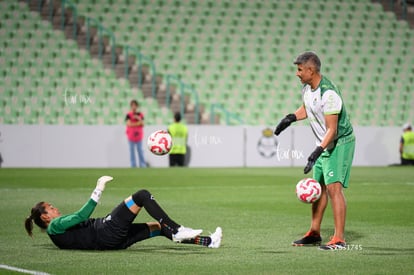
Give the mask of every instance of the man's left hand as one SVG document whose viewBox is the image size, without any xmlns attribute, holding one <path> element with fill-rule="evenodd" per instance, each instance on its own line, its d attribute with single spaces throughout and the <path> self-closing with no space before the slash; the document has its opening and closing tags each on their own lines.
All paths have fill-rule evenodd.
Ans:
<svg viewBox="0 0 414 275">
<path fill-rule="evenodd" d="M 320 146 L 318 146 L 311 154 L 308 159 L 308 162 L 304 169 L 304 174 L 305 174 L 309 173 L 312 169 L 312 168 L 316 162 L 316 161 L 322 153 L 325 150 Z"/>
</svg>

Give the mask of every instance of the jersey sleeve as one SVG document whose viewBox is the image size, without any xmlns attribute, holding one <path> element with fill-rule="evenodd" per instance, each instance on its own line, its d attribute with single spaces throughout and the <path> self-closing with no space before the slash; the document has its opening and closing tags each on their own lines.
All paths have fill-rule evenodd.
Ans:
<svg viewBox="0 0 414 275">
<path fill-rule="evenodd" d="M 340 96 L 334 91 L 332 90 L 327 90 L 322 96 L 322 106 L 324 115 L 338 114 L 341 112 L 342 106 L 342 100 Z"/>
<path fill-rule="evenodd" d="M 302 97 L 302 99 L 303 105 L 305 101 L 304 96 L 306 89 L 306 85 L 303 85 L 301 91 Z"/>
<path fill-rule="evenodd" d="M 97 204 L 93 199 L 89 199 L 87 203 L 78 211 L 72 214 L 67 215 L 56 218 L 52 220 L 47 229 L 47 233 L 53 235 L 59 234 L 63 234 L 66 230 L 78 224 L 87 220 L 93 212 Z"/>
</svg>

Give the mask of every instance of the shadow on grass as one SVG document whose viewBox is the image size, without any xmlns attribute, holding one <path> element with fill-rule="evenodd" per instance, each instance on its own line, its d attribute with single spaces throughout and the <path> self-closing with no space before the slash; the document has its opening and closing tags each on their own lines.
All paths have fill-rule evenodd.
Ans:
<svg viewBox="0 0 414 275">
<path fill-rule="evenodd" d="M 348 230 L 345 229 L 345 236 L 347 243 L 351 244 L 355 244 L 355 242 L 359 240 L 365 236 L 361 233 L 356 231 Z M 321 234 L 323 239 L 323 242 L 328 242 L 330 238 L 330 236 L 333 236 L 334 232 L 334 228 L 327 228 L 321 230 Z"/>
<path fill-rule="evenodd" d="M 410 255 L 410 256 L 414 255 L 414 248 L 397 248 L 381 247 L 363 246 L 363 250 L 373 256 L 387 256 L 406 255 Z"/>
<path fill-rule="evenodd" d="M 207 250 L 212 250 L 205 247 L 188 245 L 168 245 L 146 246 L 141 246 L 137 245 L 131 247 L 126 250 L 127 252 L 136 253 L 161 253 L 172 254 L 170 253 L 176 254 L 187 255 L 185 254 L 193 255 L 197 254 L 201 255 L 205 254 Z"/>
<path fill-rule="evenodd" d="M 146 245 L 144 246 L 134 245 L 126 249 L 114 250 L 68 250 L 62 249 L 62 250 L 58 248 L 52 244 L 37 244 L 36 247 L 43 249 L 51 250 L 68 251 L 76 251 L 90 253 L 101 253 L 109 251 L 110 252 L 115 252 L 138 253 L 164 253 L 169 254 L 171 253 L 184 255 L 189 254 L 193 255 L 195 254 L 199 254 L 201 255 L 206 253 L 206 250 L 212 250 L 210 249 L 198 246 L 186 245 L 164 245 L 150 246 Z"/>
</svg>

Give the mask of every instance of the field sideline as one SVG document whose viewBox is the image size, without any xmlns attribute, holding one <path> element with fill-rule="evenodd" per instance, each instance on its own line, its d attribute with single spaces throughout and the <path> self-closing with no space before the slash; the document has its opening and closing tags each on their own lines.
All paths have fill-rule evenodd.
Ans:
<svg viewBox="0 0 414 275">
<path fill-rule="evenodd" d="M 355 167 L 352 172 L 350 188 L 346 192 L 348 207 L 346 237 L 350 248 L 346 251 L 320 251 L 315 248 L 298 248 L 290 246 L 290 242 L 301 236 L 308 229 L 310 208 L 296 199 L 294 189 L 296 182 L 304 177 L 302 168 L 282 168 L 154 169 L 0 169 L 0 220 L 0 264 L 55 274 L 301 274 L 305 273 L 376 274 L 414 274 L 414 167 Z M 105 174 L 113 176 L 114 180 L 107 187 L 92 217 L 104 216 L 123 199 L 138 189 L 149 189 L 172 218 L 187 226 L 204 228 L 206 234 L 219 226 L 223 227 L 224 236 L 221 248 L 216 250 L 187 245 L 177 245 L 164 238 L 155 238 L 135 245 L 124 251 L 67 251 L 56 249 L 46 235 L 36 228 L 32 239 L 26 235 L 22 222 L 35 203 L 44 200 L 52 203 L 65 214 L 77 210 L 89 198 L 98 177 Z M 328 206 L 322 232 L 325 242 L 333 232 L 332 209 Z M 147 214 L 141 213 L 135 221 L 141 222 L 151 220 Z M 0 269 L 0 274 L 18 274 L 11 271 Z"/>
</svg>

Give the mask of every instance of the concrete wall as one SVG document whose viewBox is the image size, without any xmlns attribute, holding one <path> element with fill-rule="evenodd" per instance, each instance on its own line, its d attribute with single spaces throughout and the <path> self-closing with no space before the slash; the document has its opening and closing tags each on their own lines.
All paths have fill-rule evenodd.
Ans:
<svg viewBox="0 0 414 275">
<path fill-rule="evenodd" d="M 129 153 L 124 126 L 48 125 L 0 125 L 0 152 L 4 160 L 3 167 L 129 167 Z M 206 126 L 190 125 L 189 130 L 189 145 L 191 152 L 190 167 L 243 167 L 302 166 L 306 164 L 306 159 L 315 147 L 315 138 L 308 126 L 299 126 L 288 128 L 280 137 L 276 138 L 272 135 L 268 137 L 263 135 L 264 126 Z M 354 165 L 365 166 L 381 166 L 399 162 L 398 145 L 401 134 L 401 129 L 396 127 L 355 127 L 357 142 Z M 168 167 L 168 156 L 155 156 L 145 149 L 147 162 L 153 167 Z M 166 126 L 148 126 L 144 129 L 146 138 L 152 131 L 166 128 Z"/>
</svg>

